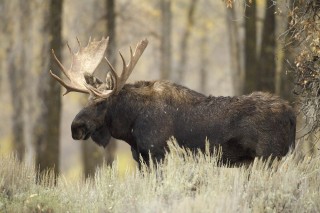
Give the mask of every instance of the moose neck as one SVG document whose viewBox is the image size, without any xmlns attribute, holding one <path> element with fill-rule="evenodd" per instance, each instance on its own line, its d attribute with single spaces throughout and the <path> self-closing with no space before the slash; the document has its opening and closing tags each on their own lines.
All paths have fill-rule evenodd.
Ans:
<svg viewBox="0 0 320 213">
<path fill-rule="evenodd" d="M 127 142 L 131 146 L 135 148 L 136 144 L 132 135 L 132 129 L 134 125 L 135 120 L 139 114 L 139 100 L 130 90 L 123 89 L 118 95 L 113 96 L 108 99 L 108 108 L 106 117 L 108 126 L 112 137 Z"/>
</svg>

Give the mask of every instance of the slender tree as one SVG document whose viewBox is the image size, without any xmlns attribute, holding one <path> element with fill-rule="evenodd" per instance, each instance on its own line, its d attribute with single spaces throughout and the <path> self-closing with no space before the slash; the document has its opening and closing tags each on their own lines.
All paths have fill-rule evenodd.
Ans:
<svg viewBox="0 0 320 213">
<path fill-rule="evenodd" d="M 0 69 L 4 70 L 6 66 L 5 62 L 6 60 L 6 51 L 8 47 L 5 41 L 8 39 L 8 22 L 7 11 L 8 11 L 6 7 L 7 7 L 8 2 L 4 1 L 0 1 L 0 22 L 2 23 L 0 26 L 0 65 Z M 4 72 L 0 72 L 0 85 L 4 85 L 3 84 L 3 78 Z M 0 86 L 0 94 L 2 91 L 2 87 Z"/>
<path fill-rule="evenodd" d="M 16 153 L 19 160 L 23 160 L 25 152 L 25 136 L 24 138 L 25 128 L 24 116 L 25 110 L 25 100 L 26 74 L 28 71 L 27 62 L 28 52 L 27 54 L 28 44 L 28 40 L 29 30 L 28 25 L 31 21 L 30 16 L 30 2 L 19 0 L 16 8 L 17 12 L 17 16 L 11 21 L 17 23 L 16 27 L 11 32 L 11 36 L 12 41 L 9 43 L 13 44 L 9 50 L 8 66 L 9 72 L 10 90 L 12 99 L 13 112 L 12 117 L 13 147 Z"/>
<path fill-rule="evenodd" d="M 275 8 L 276 0 L 271 1 L 267 0 L 265 8 L 265 16 L 263 24 L 262 37 L 261 48 L 258 67 L 258 73 L 259 71 L 258 80 L 259 83 L 257 88 L 264 91 L 275 92 L 275 82 L 276 66 L 275 55 L 276 47 L 275 30 L 276 26 L 275 19 Z"/>
<path fill-rule="evenodd" d="M 257 35 L 256 30 L 257 32 L 256 21 L 256 0 L 246 1 L 248 4 L 247 3 L 245 10 L 245 40 L 244 45 L 245 57 L 244 64 L 245 74 L 244 93 L 249 93 L 255 90 L 257 86 L 256 82 L 257 76 L 257 55 L 256 57 L 257 49 Z"/>
<path fill-rule="evenodd" d="M 82 151 L 83 167 L 83 171 L 86 178 L 91 177 L 93 177 L 97 168 L 103 164 L 104 154 L 103 149 L 96 144 L 90 139 L 87 141 L 83 141 L 82 144 Z"/>
<path fill-rule="evenodd" d="M 292 69 L 293 66 L 294 68 L 294 60 L 296 56 L 296 50 L 297 42 L 294 37 L 294 34 L 295 30 L 291 25 L 290 27 L 290 23 L 292 20 L 292 16 L 288 16 L 287 23 L 287 34 L 285 35 L 284 48 L 284 54 L 282 68 L 280 75 L 280 96 L 289 101 L 292 102 L 294 101 L 294 96 L 293 92 L 294 88 L 294 73 Z M 289 11 L 293 11 L 293 6 L 294 0 L 290 0 L 289 3 Z"/>
<path fill-rule="evenodd" d="M 59 154 L 60 152 L 59 147 L 60 125 L 61 95 L 60 93 L 61 87 L 48 73 L 49 68 L 56 72 L 56 75 L 60 75 L 59 69 L 51 55 L 51 49 L 54 49 L 55 53 L 58 58 L 61 58 L 62 27 L 62 12 L 63 0 L 55 1 L 57 0 L 50 0 L 49 5 L 49 12 L 48 17 L 44 17 L 46 21 L 44 31 L 47 32 L 48 36 L 49 47 L 45 46 L 44 48 L 43 69 L 42 67 L 38 90 L 40 99 L 40 112 L 37 123 L 35 127 L 34 133 L 36 148 L 36 166 L 40 172 L 46 171 L 48 169 L 53 169 L 56 176 L 59 172 Z"/>
<path fill-rule="evenodd" d="M 171 68 L 171 27 L 172 23 L 171 4 L 171 0 L 160 0 L 161 10 L 161 42 L 160 46 L 161 51 L 160 72 L 160 78 L 163 79 L 168 79 L 170 78 Z"/>
<path fill-rule="evenodd" d="M 200 91 L 204 93 L 206 92 L 208 80 L 207 78 L 208 74 L 207 70 L 208 60 L 208 36 L 206 33 L 202 33 L 200 40 L 199 50 L 200 60 Z M 205 31 L 205 28 L 202 30 Z"/>
<path fill-rule="evenodd" d="M 241 64 L 240 43 L 238 22 L 236 16 L 236 12 L 234 7 L 228 7 L 227 10 L 227 15 L 226 19 L 228 27 L 227 26 L 229 39 L 230 59 L 230 65 L 232 76 L 232 81 L 234 93 L 236 95 L 241 95 L 243 91 L 244 75 L 243 68 L 242 70 Z"/>
<path fill-rule="evenodd" d="M 188 45 L 192 30 L 192 28 L 194 25 L 195 20 L 194 19 L 196 7 L 198 0 L 191 0 L 190 3 L 187 14 L 187 19 L 185 28 L 181 38 L 180 49 L 180 58 L 178 67 L 177 71 L 178 75 L 176 80 L 178 83 L 182 83 L 183 82 L 186 69 L 188 53 Z"/>
<path fill-rule="evenodd" d="M 115 66 L 117 61 L 117 54 L 118 56 L 116 49 L 117 49 L 116 40 L 116 14 L 115 10 L 116 6 L 115 0 L 106 0 L 107 26 L 107 33 L 109 37 L 109 42 L 107 52 L 107 56 L 109 61 Z M 105 158 L 107 165 L 111 165 L 114 160 L 115 151 L 117 146 L 116 140 L 112 138 L 109 143 L 105 150 Z"/>
<path fill-rule="evenodd" d="M 107 50 L 107 55 L 108 59 L 111 63 L 115 65 L 116 63 L 117 54 L 116 53 L 116 23 L 115 4 L 115 0 L 107 0 L 105 1 L 106 7 L 106 12 L 107 26 L 106 26 L 108 37 L 109 35 L 109 42 Z"/>
</svg>

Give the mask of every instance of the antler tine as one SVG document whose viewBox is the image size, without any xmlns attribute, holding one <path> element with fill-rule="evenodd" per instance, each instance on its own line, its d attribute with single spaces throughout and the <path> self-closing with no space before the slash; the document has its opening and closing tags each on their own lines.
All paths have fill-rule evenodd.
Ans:
<svg viewBox="0 0 320 213">
<path fill-rule="evenodd" d="M 119 79 L 119 77 L 116 72 L 114 68 L 110 62 L 107 58 L 106 56 L 105 59 L 107 62 L 107 63 L 110 68 L 111 75 L 113 79 L 112 79 L 114 84 L 114 88 L 117 88 Z"/>
<path fill-rule="evenodd" d="M 117 76 L 115 69 L 107 58 L 106 56 L 105 59 L 106 60 L 109 67 L 113 75 L 115 75 L 118 79 L 118 74 Z"/>
<path fill-rule="evenodd" d="M 131 45 L 130 48 L 130 62 L 128 63 L 130 63 L 133 57 L 133 53 Z M 136 50 L 138 46 L 139 45 L 137 45 Z"/>
<path fill-rule="evenodd" d="M 51 76 L 55 78 L 60 84 L 66 88 L 68 88 L 68 86 L 63 80 L 56 75 L 50 70 L 49 73 L 50 71 Z M 63 95 L 67 94 L 68 93 L 68 89 L 67 90 Z"/>
<path fill-rule="evenodd" d="M 78 37 L 76 37 L 80 50 L 82 46 L 81 47 L 81 43 Z M 89 44 L 89 43 L 88 42 L 88 44 Z"/>
<path fill-rule="evenodd" d="M 56 75 L 50 70 L 50 73 L 52 76 L 53 77 L 63 86 L 66 88 L 66 92 L 63 95 L 69 94 L 68 93 L 73 91 L 76 92 L 84 93 L 88 94 L 90 92 L 88 91 L 74 87 L 70 85 L 65 82 L 59 77 Z"/>
<path fill-rule="evenodd" d="M 72 56 L 73 53 L 71 48 L 68 42 L 67 41 L 67 46 L 69 50 L 69 52 Z"/>
<path fill-rule="evenodd" d="M 62 64 L 58 59 L 55 54 L 54 50 L 52 48 L 52 54 L 55 60 L 62 71 L 66 77 L 70 80 L 70 76 L 68 74 L 66 70 Z M 50 71 L 51 73 L 51 70 Z"/>
<path fill-rule="evenodd" d="M 125 60 L 124 57 L 120 51 L 119 50 L 119 54 L 122 60 L 123 66 L 123 68 L 120 78 L 123 77 L 124 74 L 126 70 L 127 65 Z"/>
<path fill-rule="evenodd" d="M 128 69 L 131 64 L 132 58 L 132 50 L 130 46 L 130 53 L 131 51 L 130 60 L 128 64 L 127 65 L 124 58 L 121 52 L 118 53 L 120 54 L 123 64 L 123 68 L 122 72 L 120 76 L 120 81 L 123 81 L 120 83 L 125 83 L 125 82 L 128 78 L 130 75 L 132 71 L 133 70 Z"/>
</svg>

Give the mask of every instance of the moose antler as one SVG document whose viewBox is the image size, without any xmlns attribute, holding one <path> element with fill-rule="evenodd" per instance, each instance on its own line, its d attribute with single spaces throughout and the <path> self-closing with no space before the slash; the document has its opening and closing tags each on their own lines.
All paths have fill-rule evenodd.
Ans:
<svg viewBox="0 0 320 213">
<path fill-rule="evenodd" d="M 87 88 L 95 95 L 101 98 L 106 98 L 113 94 L 118 94 L 121 89 L 122 89 L 133 70 L 138 61 L 148 44 L 148 39 L 143 39 L 145 40 L 140 41 L 137 45 L 134 52 L 133 53 L 131 46 L 130 49 L 130 60 L 128 64 L 126 64 L 125 60 L 120 51 L 119 54 L 120 54 L 123 64 L 123 69 L 119 78 L 114 68 L 106 57 L 105 58 L 111 70 L 110 75 L 107 76 L 106 82 L 103 87 L 98 88 L 94 88 L 94 87 L 90 85 L 86 85 Z M 109 89 L 101 89 L 110 87 L 107 82 L 111 82 L 113 86 L 111 90 Z"/>
<path fill-rule="evenodd" d="M 79 40 L 77 39 L 79 46 L 79 51 L 76 53 L 73 52 L 68 44 L 67 45 L 72 56 L 72 61 L 71 66 L 67 71 L 61 63 L 57 58 L 53 50 L 52 49 L 52 54 L 54 58 L 59 66 L 61 70 L 70 82 L 66 82 L 56 75 L 50 70 L 50 74 L 63 86 L 67 89 L 64 95 L 73 91 L 75 92 L 88 93 L 89 95 L 90 91 L 87 87 L 87 78 L 93 76 L 93 73 L 103 58 L 106 50 L 109 38 L 103 38 L 99 41 L 91 41 L 91 38 L 90 38 L 87 46 L 83 48 Z M 102 82 L 98 80 L 99 83 L 103 83 Z"/>
<path fill-rule="evenodd" d="M 80 50 L 74 54 L 68 44 L 68 47 L 72 56 L 72 63 L 70 69 L 66 70 L 57 57 L 52 49 L 52 53 L 61 70 L 70 82 L 66 82 L 56 75 L 50 70 L 50 74 L 63 86 L 67 89 L 64 95 L 72 91 L 91 94 L 97 98 L 101 98 L 105 99 L 114 94 L 118 94 L 123 87 L 148 44 L 148 40 L 145 39 L 138 43 L 134 52 L 130 49 L 130 60 L 127 65 L 121 52 L 119 52 L 123 63 L 123 69 L 120 77 L 117 75 L 115 70 L 107 58 L 105 58 L 111 70 L 107 75 L 106 82 L 103 82 L 93 76 L 93 74 L 103 57 L 106 50 L 109 38 L 102 38 L 102 41 L 92 41 L 92 43 L 90 38 L 87 47 L 82 48 L 79 39 L 78 41 Z"/>
</svg>

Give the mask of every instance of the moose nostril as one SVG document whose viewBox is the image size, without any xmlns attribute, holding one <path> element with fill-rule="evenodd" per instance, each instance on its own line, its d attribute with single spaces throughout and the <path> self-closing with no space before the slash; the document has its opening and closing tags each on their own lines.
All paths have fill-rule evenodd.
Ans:
<svg viewBox="0 0 320 213">
<path fill-rule="evenodd" d="M 80 140 L 81 139 L 82 131 L 79 129 L 73 129 L 72 132 L 72 138 L 75 140 Z"/>
<path fill-rule="evenodd" d="M 85 125 L 81 124 L 80 125 L 76 123 L 74 123 L 71 125 L 72 137 L 73 139 L 77 140 L 81 140 L 86 135 L 87 129 Z"/>
</svg>

